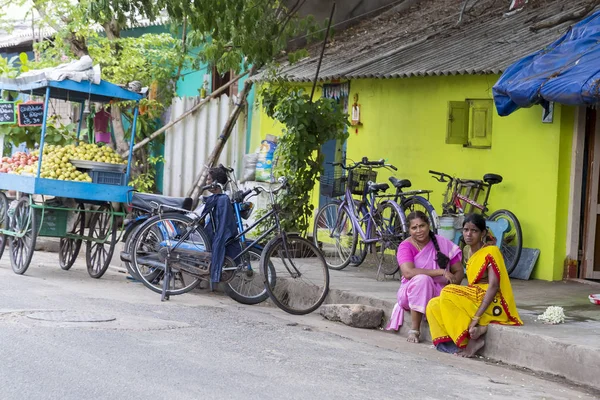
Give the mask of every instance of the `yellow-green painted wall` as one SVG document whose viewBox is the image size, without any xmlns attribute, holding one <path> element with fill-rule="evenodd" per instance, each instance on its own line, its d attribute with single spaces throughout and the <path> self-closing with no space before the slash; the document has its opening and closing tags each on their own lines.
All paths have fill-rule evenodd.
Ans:
<svg viewBox="0 0 600 400">
<path fill-rule="evenodd" d="M 436 208 L 440 209 L 445 185 L 432 179 L 428 173 L 429 168 L 465 178 L 481 179 L 485 173 L 496 173 L 504 176 L 504 181 L 492 189 L 489 205 L 491 211 L 502 208 L 512 210 L 521 222 L 525 247 L 540 249 L 541 254 L 533 274 L 534 279 L 555 280 L 562 278 L 566 243 L 567 215 L 573 118 L 573 110 L 556 104 L 553 123 L 542 123 L 542 108 L 521 109 L 508 117 L 492 116 L 492 149 L 475 149 L 445 144 L 448 108 L 448 101 L 462 101 L 466 99 L 492 99 L 491 88 L 499 77 L 488 75 L 464 75 L 444 77 L 415 77 L 407 79 L 374 79 L 352 80 L 350 86 L 350 100 L 356 92 L 359 96 L 362 126 L 357 129 L 351 127 L 347 147 L 347 159 L 359 160 L 363 155 L 373 159 L 384 158 L 398 167 L 397 177 L 411 179 L 414 189 L 433 189 L 431 201 Z M 253 128 L 252 143 L 259 143 L 265 134 L 281 132 L 281 126 L 273 123 L 263 113 Z M 387 173 L 381 173 L 377 179 L 381 182 L 387 181 Z"/>
<path fill-rule="evenodd" d="M 561 114 L 561 132 L 559 150 L 559 165 L 558 172 L 556 221 L 555 242 L 555 268 L 553 278 L 555 280 L 561 279 L 564 274 L 565 263 L 567 254 L 566 249 L 566 241 L 568 225 L 568 216 L 570 204 L 571 164 L 572 160 L 574 128 L 576 108 L 571 106 L 563 106 Z"/>
</svg>

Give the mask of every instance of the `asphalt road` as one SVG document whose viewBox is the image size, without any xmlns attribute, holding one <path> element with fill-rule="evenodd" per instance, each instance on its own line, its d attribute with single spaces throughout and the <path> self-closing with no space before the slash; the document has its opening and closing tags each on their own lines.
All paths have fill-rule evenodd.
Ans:
<svg viewBox="0 0 600 400">
<path fill-rule="evenodd" d="M 318 314 L 296 318 L 270 306 L 242 306 L 221 295 L 201 292 L 171 298 L 169 302 L 161 303 L 158 295 L 127 279 L 124 274 L 111 270 L 100 281 L 89 278 L 83 265 L 77 264 L 68 273 L 59 269 L 55 254 L 39 252 L 25 276 L 15 275 L 9 267 L 6 253 L 0 264 L 0 399 L 312 399 L 480 399 L 484 398 L 555 399 L 597 398 L 598 393 L 557 380 L 550 380 L 530 373 L 488 363 L 483 360 L 467 360 L 437 352 L 428 345 L 407 344 L 403 337 L 385 332 L 355 329 L 323 320 Z"/>
</svg>

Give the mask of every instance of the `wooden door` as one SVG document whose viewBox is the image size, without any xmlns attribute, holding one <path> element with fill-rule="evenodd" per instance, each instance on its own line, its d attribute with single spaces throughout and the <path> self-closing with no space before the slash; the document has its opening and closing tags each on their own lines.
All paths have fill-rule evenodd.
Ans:
<svg viewBox="0 0 600 400">
<path fill-rule="evenodd" d="M 584 254 L 582 266 L 581 277 L 587 279 L 600 279 L 600 122 L 599 120 L 600 114 L 595 110 L 588 107 L 586 117 L 586 149 L 588 162 L 587 165 L 586 205 L 585 210 L 584 233 Z"/>
</svg>

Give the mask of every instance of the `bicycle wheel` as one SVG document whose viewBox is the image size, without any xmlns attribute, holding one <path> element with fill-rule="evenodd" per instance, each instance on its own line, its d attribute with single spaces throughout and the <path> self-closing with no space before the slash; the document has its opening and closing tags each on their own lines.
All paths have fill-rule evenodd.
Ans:
<svg viewBox="0 0 600 400">
<path fill-rule="evenodd" d="M 351 258 L 350 265 L 357 267 L 361 265 L 365 260 L 369 250 L 370 246 L 366 244 L 357 233 L 357 244 L 354 252 Z M 355 200 L 355 205 L 357 206 L 359 214 L 360 225 L 363 231 L 367 237 L 374 237 L 374 227 L 371 223 L 371 232 L 367 232 L 368 226 L 368 221 L 366 217 L 367 211 L 364 206 L 360 207 L 359 201 Z"/>
<path fill-rule="evenodd" d="M 376 244 L 378 263 L 378 274 L 381 270 L 385 275 L 393 275 L 400 269 L 397 260 L 397 249 L 404 237 L 403 229 L 401 220 L 397 206 L 390 202 L 382 202 L 378 207 L 377 215 L 375 221 L 377 234 L 380 239 Z"/>
<path fill-rule="evenodd" d="M 178 242 L 182 235 L 195 221 L 181 214 L 163 214 L 149 219 L 138 228 L 130 246 L 131 251 L 130 255 L 132 268 L 136 270 L 141 282 L 149 289 L 157 293 L 162 294 L 165 276 L 166 249 L 171 248 Z M 211 244 L 205 232 L 201 228 L 197 228 L 177 249 L 171 251 L 171 259 L 178 262 L 171 261 L 172 279 L 167 284 L 167 295 L 180 295 L 188 292 L 198 286 L 201 281 L 199 276 L 186 271 L 186 269 L 195 269 L 200 263 L 197 258 L 198 253 L 207 253 L 211 251 Z M 206 267 L 206 279 L 209 279 L 208 261 Z"/>
<path fill-rule="evenodd" d="M 60 238 L 59 257 L 59 264 L 62 270 L 69 270 L 77 259 L 82 243 L 82 239 L 66 238 Z M 80 236 L 84 236 L 85 224 L 85 205 L 79 202 L 78 208 L 75 212 L 77 216 L 76 220 L 70 233 Z"/>
<path fill-rule="evenodd" d="M 343 270 L 350 262 L 353 254 L 356 248 L 358 236 L 353 227 L 352 221 L 346 209 L 344 208 L 340 209 L 338 204 L 334 203 L 330 203 L 319 210 L 316 216 L 313 231 L 313 237 L 315 244 L 321 251 L 328 267 L 335 270 Z"/>
<path fill-rule="evenodd" d="M 156 246 L 161 240 L 162 234 L 156 226 L 148 232 L 143 239 L 144 241 L 144 246 Z M 133 245 L 133 240 L 136 234 L 143 224 L 138 225 L 128 237 L 124 245 L 126 252 L 130 257 L 134 250 Z M 148 281 L 152 281 L 159 277 L 164 272 L 162 270 L 156 268 L 144 270 L 145 276 Z M 124 261 L 125 266 L 132 277 L 138 281 L 141 281 L 140 273 L 134 265 L 129 261 Z"/>
<path fill-rule="evenodd" d="M 265 279 L 262 275 L 262 270 L 260 267 L 261 250 L 255 247 L 251 247 L 248 252 L 239 258 L 240 269 L 236 273 L 233 278 L 224 285 L 224 290 L 227 295 L 236 301 L 243 304 L 251 305 L 260 303 L 266 300 L 269 296 L 264 283 Z M 276 274 L 274 267 L 270 263 L 269 270 L 269 282 L 273 282 Z"/>
<path fill-rule="evenodd" d="M 428 200 L 420 196 L 413 196 L 408 198 L 402 202 L 402 207 L 404 210 L 406 216 L 408 216 L 411 212 L 420 211 L 424 213 L 428 217 L 430 226 L 430 230 L 435 234 L 437 234 L 439 227 L 439 218 L 434 208 Z M 406 237 L 408 238 L 409 230 L 407 225 L 405 232 Z"/>
<path fill-rule="evenodd" d="M 8 207 L 8 200 L 4 192 L 0 192 L 0 228 L 7 229 L 8 225 L 8 213 L 7 215 Z M 5 250 L 7 241 L 7 237 L 3 234 L 0 233 L 0 260 Z"/>
<path fill-rule="evenodd" d="M 116 220 L 111 203 L 104 203 L 92 215 L 89 222 L 89 237 L 98 241 L 87 240 L 86 247 L 86 261 L 88 274 L 93 278 L 98 279 L 102 277 L 108 268 L 110 264 L 116 243 L 116 237 L 117 233 L 116 224 Z"/>
<path fill-rule="evenodd" d="M 291 314 L 300 315 L 307 314 L 317 309 L 324 302 L 329 290 L 329 273 L 326 262 L 318 248 L 311 242 L 298 236 L 290 236 L 283 234 L 286 236 L 278 236 L 267 243 L 261 257 L 261 267 L 267 291 L 272 301 L 281 309 Z M 275 270 L 276 280 L 270 281 L 266 279 L 271 268 Z"/>
<path fill-rule="evenodd" d="M 25 196 L 19 200 L 10 219 L 10 230 L 22 235 L 21 237 L 11 236 L 9 240 L 10 259 L 12 268 L 15 273 L 20 275 L 25 273 L 29 266 L 34 252 L 38 229 L 38 222 L 35 209 L 31 207 L 29 196 Z"/>
<path fill-rule="evenodd" d="M 513 213 L 507 210 L 497 210 L 488 217 L 489 220 L 494 221 L 504 220 L 508 222 L 508 229 L 504 234 L 501 244 L 495 243 L 500 249 L 504 259 L 508 274 L 512 273 L 516 267 L 520 258 L 522 247 L 522 233 L 519 221 Z"/>
</svg>

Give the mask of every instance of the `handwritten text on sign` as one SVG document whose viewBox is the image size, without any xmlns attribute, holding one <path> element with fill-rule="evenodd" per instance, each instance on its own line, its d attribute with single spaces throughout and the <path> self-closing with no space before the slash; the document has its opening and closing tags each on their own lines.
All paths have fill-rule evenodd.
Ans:
<svg viewBox="0 0 600 400">
<path fill-rule="evenodd" d="M 0 124 L 14 124 L 16 121 L 15 106 L 15 102 L 0 102 Z"/>
<path fill-rule="evenodd" d="M 44 108 L 44 103 L 22 103 L 18 105 L 18 126 L 41 126 L 43 122 Z"/>
</svg>

